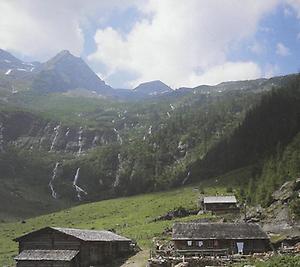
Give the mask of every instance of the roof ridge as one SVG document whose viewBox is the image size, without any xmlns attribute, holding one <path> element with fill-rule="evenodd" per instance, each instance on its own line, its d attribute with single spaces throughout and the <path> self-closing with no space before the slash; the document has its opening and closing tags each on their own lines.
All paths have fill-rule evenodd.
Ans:
<svg viewBox="0 0 300 267">
<path fill-rule="evenodd" d="M 51 229 L 51 231 L 56 231 L 60 233 L 65 234 L 84 241 L 125 241 L 129 242 L 132 240 L 128 238 L 107 230 L 94 230 L 84 229 L 68 228 L 49 226 L 26 234 L 21 236 L 14 239 L 14 241 L 18 241 L 27 236 L 29 236 L 34 233 L 38 233 L 39 231 L 43 231 L 49 229 Z"/>
</svg>

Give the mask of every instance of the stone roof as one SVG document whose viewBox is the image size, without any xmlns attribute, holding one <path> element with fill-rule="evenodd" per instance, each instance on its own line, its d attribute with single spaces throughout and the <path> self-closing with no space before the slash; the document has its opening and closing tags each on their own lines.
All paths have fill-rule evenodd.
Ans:
<svg viewBox="0 0 300 267">
<path fill-rule="evenodd" d="M 235 196 L 206 196 L 208 197 L 204 197 L 203 201 L 205 204 L 222 203 L 237 203 L 237 200 Z"/>
<path fill-rule="evenodd" d="M 23 250 L 19 255 L 15 257 L 15 260 L 20 261 L 70 261 L 75 258 L 79 251 L 75 250 Z"/>
<path fill-rule="evenodd" d="M 60 232 L 84 241 L 102 241 L 106 242 L 113 241 L 125 241 L 130 242 L 131 240 L 125 237 L 121 236 L 109 231 L 103 230 L 88 230 L 80 229 L 68 228 L 50 227 L 46 227 L 39 230 L 28 233 L 15 239 L 15 241 L 19 241 L 18 242 L 24 238 L 30 237 L 30 236 L 34 234 L 36 235 L 40 233 L 38 232 L 51 231 L 58 231 Z"/>
<path fill-rule="evenodd" d="M 225 239 L 268 239 L 267 235 L 261 228 L 258 224 L 236 223 L 175 223 L 173 226 L 172 240 L 186 240 Z"/>
<path fill-rule="evenodd" d="M 112 232 L 104 230 L 98 231 L 100 230 L 85 230 L 81 229 L 65 228 L 60 228 L 54 227 L 52 228 L 56 230 L 75 237 L 82 240 L 87 241 L 131 241 L 131 240 L 122 236 L 116 234 Z"/>
</svg>

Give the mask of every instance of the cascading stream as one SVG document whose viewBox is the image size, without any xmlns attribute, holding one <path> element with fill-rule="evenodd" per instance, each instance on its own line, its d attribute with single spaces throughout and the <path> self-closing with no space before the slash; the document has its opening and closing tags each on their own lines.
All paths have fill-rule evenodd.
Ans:
<svg viewBox="0 0 300 267">
<path fill-rule="evenodd" d="M 59 162 L 56 162 L 55 166 L 53 170 L 53 174 L 49 183 L 49 186 L 51 190 L 51 194 L 54 199 L 57 199 L 57 194 L 55 190 L 54 191 L 54 187 L 53 183 L 56 178 L 57 178 L 57 174 L 58 168 L 60 164 Z"/>
<path fill-rule="evenodd" d="M 118 186 L 120 182 L 120 178 L 121 164 L 122 163 L 121 160 L 121 154 L 119 153 L 117 157 L 118 159 L 118 171 L 117 169 L 115 180 L 113 184 L 113 187 L 117 187 Z"/>
<path fill-rule="evenodd" d="M 119 133 L 119 131 L 115 128 L 114 127 L 114 131 L 117 135 L 117 140 L 121 146 L 123 144 L 123 140 Z"/>
<path fill-rule="evenodd" d="M 61 126 L 60 124 L 58 125 L 54 128 L 54 130 L 55 134 L 51 144 L 50 151 L 53 151 L 55 145 L 59 134 L 59 130 Z"/>
<path fill-rule="evenodd" d="M 85 190 L 78 186 L 77 183 L 79 178 L 80 168 L 77 168 L 76 173 L 74 177 L 73 183 L 73 187 L 74 187 L 77 193 L 77 197 L 80 202 L 82 199 L 81 193 L 82 195 L 82 193 L 86 195 L 88 194 Z"/>
<path fill-rule="evenodd" d="M 182 185 L 184 185 L 188 180 L 190 176 L 190 171 L 189 171 L 183 181 L 182 180 Z"/>
<path fill-rule="evenodd" d="M 79 156 L 81 155 L 83 148 L 83 138 L 82 140 L 83 129 L 81 126 L 78 133 L 79 134 L 78 141 L 78 146 L 79 148 L 77 154 Z"/>
</svg>

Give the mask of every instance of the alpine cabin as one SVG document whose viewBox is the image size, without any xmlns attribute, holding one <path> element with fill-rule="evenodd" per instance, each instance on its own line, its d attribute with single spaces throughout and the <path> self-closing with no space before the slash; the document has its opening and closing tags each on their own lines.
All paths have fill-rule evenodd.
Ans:
<svg viewBox="0 0 300 267">
<path fill-rule="evenodd" d="M 208 196 L 203 198 L 201 204 L 204 212 L 205 211 L 210 211 L 216 214 L 229 213 L 239 213 L 239 209 L 236 197 L 234 196 Z"/>
<path fill-rule="evenodd" d="M 266 233 L 262 230 L 260 226 L 256 224 L 238 223 L 175 223 L 173 226 L 172 239 L 174 243 L 175 249 L 179 254 L 186 255 L 214 256 L 219 255 L 227 255 L 240 253 L 241 254 L 248 254 L 264 252 L 269 250 L 269 239 Z"/>
<path fill-rule="evenodd" d="M 109 231 L 86 230 L 66 228 L 47 227 L 42 229 L 29 233 L 15 239 L 15 241 L 19 242 L 19 255 L 15 257 L 17 263 L 17 267 L 49 266 L 62 267 L 78 267 L 101 266 L 102 264 L 110 262 L 115 259 L 125 257 L 132 253 L 132 241 L 129 239 L 121 236 Z"/>
</svg>

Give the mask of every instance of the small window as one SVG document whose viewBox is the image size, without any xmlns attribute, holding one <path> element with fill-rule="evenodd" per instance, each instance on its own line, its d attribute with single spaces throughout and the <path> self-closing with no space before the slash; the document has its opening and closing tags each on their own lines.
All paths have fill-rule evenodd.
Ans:
<svg viewBox="0 0 300 267">
<path fill-rule="evenodd" d="M 214 246 L 214 241 L 212 240 L 207 240 L 207 247 L 209 248 L 213 248 Z"/>
<path fill-rule="evenodd" d="M 203 241 L 198 241 L 198 247 L 202 247 L 203 245 Z"/>
<path fill-rule="evenodd" d="M 187 245 L 190 246 L 192 246 L 192 241 L 188 240 L 190 241 L 187 241 Z"/>
</svg>

